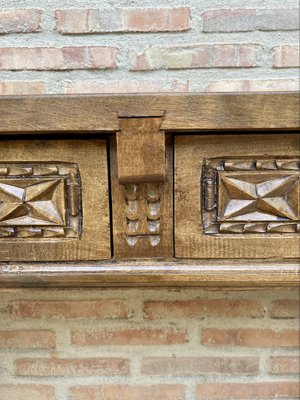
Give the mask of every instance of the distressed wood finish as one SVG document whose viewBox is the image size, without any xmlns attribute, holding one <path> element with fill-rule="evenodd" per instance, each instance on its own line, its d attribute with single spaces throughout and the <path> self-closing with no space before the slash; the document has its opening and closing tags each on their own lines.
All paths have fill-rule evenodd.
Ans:
<svg viewBox="0 0 300 400">
<path fill-rule="evenodd" d="M 159 131 L 162 118 L 124 118 L 119 120 L 120 132 L 117 133 L 117 153 L 118 179 L 121 184 L 127 184 L 149 182 L 164 182 L 166 175 L 166 161 L 165 138 L 164 132 Z"/>
<path fill-rule="evenodd" d="M 14 140 L 0 141 L 0 261 L 49 261 L 90 260 L 107 259 L 111 257 L 109 215 L 108 180 L 106 146 L 106 141 L 102 140 Z"/>
<path fill-rule="evenodd" d="M 57 135 L 60 131 L 71 134 L 87 132 L 96 134 L 100 132 L 112 133 L 119 130 L 118 117 L 163 117 L 161 129 L 167 131 L 216 130 L 285 129 L 297 129 L 299 125 L 299 93 L 256 93 L 222 94 L 217 94 L 123 95 L 100 96 L 96 95 L 59 96 L 53 95 L 45 97 L 38 96 L 26 97 L 0 97 L 0 133 L 5 134 L 45 133 Z"/>
<path fill-rule="evenodd" d="M 0 203 L 0 287 L 197 286 L 225 288 L 299 285 L 299 242 L 297 238 L 299 201 L 297 192 L 299 145 L 299 93 L 222 93 L 210 94 L 97 95 L 0 97 Z M 118 180 L 116 137 L 130 131 L 126 149 L 133 141 L 130 136 L 137 130 L 132 121 L 144 125 L 138 133 L 139 141 L 129 156 L 120 151 L 119 157 L 121 161 Z M 155 161 L 155 169 L 143 156 L 142 145 L 152 142 L 160 148 L 159 156 L 150 158 Z M 105 133 L 112 145 L 108 148 L 98 133 Z M 166 150 L 166 170 L 161 162 L 164 145 Z M 173 138 L 175 142 L 175 171 L 173 167 Z M 173 213 L 173 194 L 175 194 L 176 209 Z M 175 251 L 174 246 L 173 216 L 175 220 Z M 167 142 L 162 140 L 166 132 Z"/>
<path fill-rule="evenodd" d="M 11 287 L 110 287 L 130 287 L 135 286 L 142 287 L 151 286 L 156 287 L 171 286 L 199 286 L 213 288 L 246 288 L 274 286 L 299 286 L 299 262 L 272 262 L 264 260 L 258 260 L 251 262 L 239 260 L 228 260 L 225 266 L 224 261 L 206 261 L 163 259 L 164 260 L 118 261 L 79 263 L 75 265 L 71 263 L 23 264 L 0 265 L 2 271 L 0 275 L 0 282 L 2 286 Z"/>
<path fill-rule="evenodd" d="M 299 228 L 299 165 L 296 159 L 299 155 L 299 135 L 288 135 L 272 134 L 262 135 L 234 135 L 177 136 L 175 142 L 175 228 L 176 258 L 196 258 L 279 259 L 299 259 L 299 236 L 297 232 Z M 219 193 L 208 193 L 214 180 L 218 181 Z M 205 168 L 206 159 L 208 159 L 213 168 Z M 278 164 L 271 167 L 273 158 L 278 159 Z M 204 215 L 201 221 L 201 209 Z"/>
<path fill-rule="evenodd" d="M 114 139 L 111 140 L 111 169 L 113 216 L 113 230 L 114 256 L 117 258 L 140 258 L 163 257 L 173 257 L 173 205 L 172 176 L 173 172 L 172 149 L 169 138 L 167 141 L 166 156 L 166 180 L 163 182 L 148 182 L 120 185 L 117 174 L 117 163 L 115 158 L 116 150 L 116 143 Z"/>
</svg>

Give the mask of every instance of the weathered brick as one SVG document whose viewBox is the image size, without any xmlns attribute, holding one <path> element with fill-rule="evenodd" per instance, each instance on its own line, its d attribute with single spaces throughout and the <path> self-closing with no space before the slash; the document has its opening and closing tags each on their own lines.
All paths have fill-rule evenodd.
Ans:
<svg viewBox="0 0 300 400">
<path fill-rule="evenodd" d="M 277 299 L 279 300 L 274 300 L 271 305 L 271 308 L 270 313 L 273 318 L 292 318 L 296 319 L 300 318 L 300 311 L 299 300 L 293 299 L 292 300 L 286 299 Z M 298 89 L 299 91 L 299 86 Z"/>
<path fill-rule="evenodd" d="M 185 400 L 185 388 L 183 385 L 175 384 L 167 384 L 143 386 L 134 386 L 115 384 L 110 385 L 92 386 L 80 386 L 71 388 L 70 392 L 73 400 L 121 400 L 161 400 Z"/>
<path fill-rule="evenodd" d="M 84 93 L 146 93 L 169 92 L 188 92 L 189 81 L 167 80 L 153 80 L 149 79 L 147 80 L 121 80 L 115 81 L 93 80 L 77 80 L 70 82 L 63 82 L 64 92 L 69 94 Z"/>
<path fill-rule="evenodd" d="M 101 319 L 114 319 L 119 318 L 123 319 L 129 317 L 129 313 L 127 303 L 122 300 L 96 300 L 92 301 L 18 301 L 11 304 L 10 311 L 11 318 L 29 318 L 38 319 L 42 318 L 46 319 L 51 318 L 78 318 Z"/>
<path fill-rule="evenodd" d="M 188 343 L 188 338 L 187 331 L 182 329 L 168 328 L 129 328 L 127 329 L 103 329 L 94 331 L 86 330 L 75 330 L 71 332 L 71 340 L 74 345 L 86 346 L 105 345 L 142 345 L 146 346 L 151 345 L 170 345 Z"/>
<path fill-rule="evenodd" d="M 172 47 L 151 47 L 145 50 L 142 54 L 134 55 L 131 70 L 135 71 L 152 70 L 157 70 L 205 68 L 220 68 L 253 67 L 258 66 L 260 51 L 261 53 L 261 46 L 257 44 L 204 44 L 202 45 L 174 46 Z"/>
<path fill-rule="evenodd" d="M 56 28 L 60 33 L 69 34 L 99 33 L 116 32 L 153 32 L 176 31 L 184 31 L 190 29 L 190 11 L 189 7 L 179 7 L 175 8 L 167 8 L 115 9 L 111 10 L 105 9 L 72 9 L 56 10 L 55 14 L 56 18 Z"/>
<path fill-rule="evenodd" d="M 201 343 L 205 345 L 224 346 L 236 346 L 259 347 L 297 347 L 299 344 L 299 330 L 294 329 L 290 329 L 278 331 L 275 331 L 271 329 L 217 329 L 209 328 L 202 331 Z"/>
<path fill-rule="evenodd" d="M 3 81 L 5 82 L 0 82 L 0 95 L 25 95 L 40 94 L 44 94 L 46 91 L 46 83 L 41 81 Z"/>
<path fill-rule="evenodd" d="M 129 375 L 129 360 L 122 358 L 107 358 L 68 358 L 60 359 L 28 358 L 18 359 L 15 361 L 16 369 L 16 376 L 22 376 L 47 377 L 64 377 L 87 376 L 110 376 Z"/>
<path fill-rule="evenodd" d="M 262 79 L 260 80 L 223 80 L 215 81 L 208 83 L 204 90 L 206 92 L 238 92 L 261 91 L 295 91 L 299 90 L 300 86 L 300 81 L 296 79 Z"/>
<path fill-rule="evenodd" d="M 23 384 L 0 384 L 0 400 L 55 400 L 55 394 L 54 387 L 47 385 Z"/>
<path fill-rule="evenodd" d="M 55 347 L 55 337 L 53 332 L 46 330 L 7 330 L 3 331 L 0 331 L 0 349 L 51 349 Z"/>
<path fill-rule="evenodd" d="M 299 357 L 295 356 L 275 356 L 270 358 L 270 373 L 273 374 L 300 374 L 300 362 Z"/>
<path fill-rule="evenodd" d="M 300 61 L 299 46 L 295 45 L 282 45 L 278 46 L 273 47 L 273 67 L 278 68 L 296 68 L 300 66 Z"/>
<path fill-rule="evenodd" d="M 0 34 L 13 33 L 20 33 L 37 32 L 41 30 L 41 21 L 42 11 L 35 9 L 26 9 L 22 10 L 18 9 L 12 9 L 10 10 L 0 10 Z"/>
<path fill-rule="evenodd" d="M 143 374 L 149 375 L 176 376 L 193 376 L 214 374 L 247 375 L 256 375 L 259 371 L 259 358 L 255 357 L 179 357 L 175 358 L 165 357 L 144 357 L 142 360 L 142 365 L 141 369 Z"/>
<path fill-rule="evenodd" d="M 294 398 L 298 398 L 299 394 L 299 382 L 254 382 L 252 383 L 205 383 L 197 385 L 197 391 L 196 400 L 231 400 L 235 399 L 239 400 L 254 399 L 270 399 Z"/>
<path fill-rule="evenodd" d="M 235 300 L 219 299 L 217 300 L 201 300 L 179 301 L 162 301 L 146 302 L 144 306 L 145 318 L 150 320 L 170 318 L 178 319 L 177 318 L 183 319 L 190 318 L 218 317 L 226 316 L 231 317 L 263 317 L 263 307 L 259 301 L 251 300 Z"/>
<path fill-rule="evenodd" d="M 277 8 L 275 9 L 238 9 L 230 10 L 232 9 L 211 10 L 203 13 L 203 32 L 239 32 L 260 30 L 261 31 L 290 30 L 295 30 L 299 29 L 299 9 L 283 9 Z"/>
<path fill-rule="evenodd" d="M 17 48 L 10 47 L 8 48 L 0 48 L 0 70 L 65 70 L 88 69 L 109 69 L 116 68 L 118 55 L 119 50 L 115 47 L 65 47 L 61 48 L 47 47 L 26 48 L 16 47 Z"/>
</svg>

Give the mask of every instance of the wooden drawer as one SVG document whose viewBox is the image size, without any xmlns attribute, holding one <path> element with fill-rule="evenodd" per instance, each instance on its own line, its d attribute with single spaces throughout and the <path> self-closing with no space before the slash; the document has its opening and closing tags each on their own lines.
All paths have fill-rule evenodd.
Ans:
<svg viewBox="0 0 300 400">
<path fill-rule="evenodd" d="M 291 259 L 299 257 L 300 206 L 299 201 L 299 135 L 291 134 L 247 134 L 236 135 L 217 135 L 177 136 L 175 140 L 175 256 L 179 258 L 222 259 Z"/>
<path fill-rule="evenodd" d="M 58 261 L 106 259 L 111 257 L 110 245 L 109 203 L 106 141 L 101 140 L 2 140 L 0 145 L 0 261 Z"/>
</svg>

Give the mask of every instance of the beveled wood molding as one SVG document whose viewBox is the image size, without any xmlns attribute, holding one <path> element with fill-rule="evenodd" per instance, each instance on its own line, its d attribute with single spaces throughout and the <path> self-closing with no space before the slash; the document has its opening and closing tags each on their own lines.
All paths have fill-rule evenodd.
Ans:
<svg viewBox="0 0 300 400">
<path fill-rule="evenodd" d="M 113 133 L 120 130 L 118 117 L 162 117 L 161 129 L 167 132 L 181 132 L 197 130 L 234 130 L 295 129 L 299 128 L 299 111 L 300 101 L 298 92 L 264 92 L 260 93 L 247 93 L 159 94 L 105 95 L 54 95 L 32 96 L 4 96 L 0 98 L 0 135 L 45 133 L 49 134 L 66 133 L 72 134 L 79 133 L 97 134 L 102 133 Z"/>
<path fill-rule="evenodd" d="M 81 263 L 18 263 L 0 264 L 0 287 L 29 287 L 61 288 L 84 287 L 186 287 L 231 288 L 277 287 L 281 286 L 296 287 L 300 285 L 300 276 L 299 265 L 298 261 L 281 262 L 261 260 L 238 262 L 234 260 L 226 260 L 226 264 L 221 260 L 205 261 L 207 260 L 146 259 L 148 260 L 124 261 L 109 261 Z"/>
</svg>

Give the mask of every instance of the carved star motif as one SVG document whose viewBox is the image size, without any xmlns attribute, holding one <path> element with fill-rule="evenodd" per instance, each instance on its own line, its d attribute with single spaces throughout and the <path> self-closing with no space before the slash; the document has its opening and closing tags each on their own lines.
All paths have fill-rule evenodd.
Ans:
<svg viewBox="0 0 300 400">
<path fill-rule="evenodd" d="M 299 199 L 298 186 L 299 179 L 296 174 L 273 176 L 270 175 L 263 178 L 261 174 L 255 174 L 251 177 L 246 177 L 242 175 L 220 175 L 219 206 L 220 204 L 218 219 L 223 220 L 256 221 L 296 220 L 299 206 Z"/>
<path fill-rule="evenodd" d="M 64 179 L 45 179 L 43 180 L 35 178 L 31 179 L 6 179 L 0 180 L 0 225 L 19 226 L 46 225 L 65 225 L 65 216 Z"/>
</svg>

